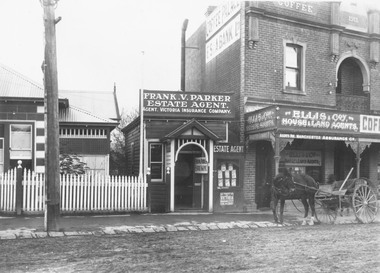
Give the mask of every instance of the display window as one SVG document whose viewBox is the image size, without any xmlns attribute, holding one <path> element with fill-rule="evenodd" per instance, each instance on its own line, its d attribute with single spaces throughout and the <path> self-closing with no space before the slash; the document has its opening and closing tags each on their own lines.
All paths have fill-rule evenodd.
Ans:
<svg viewBox="0 0 380 273">
<path fill-rule="evenodd" d="M 233 161 L 223 161 L 218 163 L 217 170 L 217 187 L 220 188 L 227 188 L 240 186 L 238 185 L 239 177 L 239 170 L 238 163 Z"/>
</svg>

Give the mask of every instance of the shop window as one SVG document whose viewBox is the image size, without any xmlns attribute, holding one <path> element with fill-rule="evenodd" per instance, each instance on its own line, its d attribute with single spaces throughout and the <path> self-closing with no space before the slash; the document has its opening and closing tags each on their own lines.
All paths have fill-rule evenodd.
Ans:
<svg viewBox="0 0 380 273">
<path fill-rule="evenodd" d="M 285 43 L 285 49 L 284 47 L 285 52 L 284 57 L 284 92 L 294 92 L 298 93 L 304 91 L 304 83 L 303 79 L 304 75 L 304 46 L 298 44 L 290 43 Z"/>
<path fill-rule="evenodd" d="M 18 124 L 14 124 L 10 126 L 10 159 L 32 159 L 32 126 L 30 125 Z"/>
<path fill-rule="evenodd" d="M 163 145 L 160 143 L 150 143 L 149 150 L 149 156 L 151 172 L 151 177 L 152 181 L 162 181 L 163 179 Z"/>
<path fill-rule="evenodd" d="M 234 162 L 229 161 L 225 161 L 218 164 L 217 175 L 217 184 L 218 188 L 225 188 L 234 187 L 238 186 L 238 178 L 239 172 L 237 164 Z"/>
</svg>

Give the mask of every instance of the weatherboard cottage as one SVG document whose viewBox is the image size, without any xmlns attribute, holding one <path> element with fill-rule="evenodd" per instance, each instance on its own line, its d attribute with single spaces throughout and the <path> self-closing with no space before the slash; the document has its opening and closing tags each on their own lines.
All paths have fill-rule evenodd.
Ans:
<svg viewBox="0 0 380 273">
<path fill-rule="evenodd" d="M 142 121 L 141 116 L 123 129 L 126 141 L 128 174 L 135 175 L 139 174 L 141 163 L 143 176 L 147 175 L 149 180 L 148 194 L 151 211 L 181 211 L 186 210 L 209 211 L 240 211 L 244 205 L 242 197 L 242 186 L 244 145 L 236 140 L 235 132 L 230 128 L 234 122 L 237 109 L 234 94 L 228 93 L 208 93 L 173 91 L 161 91 L 143 90 L 142 99 Z M 139 145 L 142 138 L 143 144 Z"/>
</svg>

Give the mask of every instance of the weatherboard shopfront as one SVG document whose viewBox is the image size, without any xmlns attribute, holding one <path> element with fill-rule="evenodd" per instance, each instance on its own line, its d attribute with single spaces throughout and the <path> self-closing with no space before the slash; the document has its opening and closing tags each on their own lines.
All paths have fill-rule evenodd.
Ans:
<svg viewBox="0 0 380 273">
<path fill-rule="evenodd" d="M 256 179 L 255 184 L 257 205 L 263 207 L 268 206 L 269 199 L 262 198 L 266 195 L 265 184 L 282 168 L 286 168 L 290 171 L 309 174 L 320 183 L 330 183 L 333 179 L 343 180 L 353 167 L 351 177 L 366 177 L 378 185 L 380 165 L 380 116 L 336 111 L 312 108 L 283 106 L 272 106 L 245 114 L 246 132 L 249 145 L 255 147 L 256 167 Z"/>
<path fill-rule="evenodd" d="M 210 212 L 228 210 L 237 210 L 240 203 L 242 184 L 242 161 L 244 153 L 243 144 L 229 142 L 229 124 L 235 117 L 234 95 L 229 93 L 206 93 L 144 90 L 142 95 L 143 99 L 144 143 L 144 169 L 150 172 L 149 196 L 151 211 L 171 211 L 197 210 Z"/>
</svg>

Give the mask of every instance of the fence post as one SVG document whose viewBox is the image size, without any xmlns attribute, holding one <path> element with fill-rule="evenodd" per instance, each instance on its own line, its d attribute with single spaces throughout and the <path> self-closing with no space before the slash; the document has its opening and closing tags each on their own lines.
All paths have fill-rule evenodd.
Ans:
<svg viewBox="0 0 380 273">
<path fill-rule="evenodd" d="M 146 181 L 148 187 L 147 192 L 148 213 L 149 212 L 150 214 L 151 210 L 151 171 L 150 167 L 147 168 Z"/>
<path fill-rule="evenodd" d="M 22 208 L 23 191 L 23 187 L 22 183 L 23 179 L 22 165 L 21 167 L 22 161 L 20 160 L 18 160 L 18 164 L 16 172 L 16 214 L 21 216 Z"/>
</svg>

